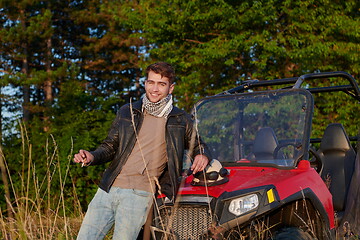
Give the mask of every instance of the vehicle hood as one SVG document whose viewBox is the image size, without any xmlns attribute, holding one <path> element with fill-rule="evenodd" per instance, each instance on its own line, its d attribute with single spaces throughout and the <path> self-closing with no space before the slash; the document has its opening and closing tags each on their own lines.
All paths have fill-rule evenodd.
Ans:
<svg viewBox="0 0 360 240">
<path fill-rule="evenodd" d="M 313 184 L 310 186 L 308 182 L 303 180 L 308 179 L 312 179 L 315 177 L 319 177 L 316 171 L 310 167 L 304 166 L 306 167 L 299 167 L 295 169 L 282 169 L 267 167 L 235 167 L 227 168 L 229 172 L 228 178 L 228 182 L 214 186 L 193 186 L 191 183 L 193 179 L 193 176 L 187 177 L 179 190 L 181 195 L 185 195 L 189 194 L 196 195 L 208 195 L 217 198 L 225 192 L 233 192 L 235 191 L 255 188 L 272 185 L 276 188 L 281 199 L 282 199 L 290 195 L 303 189 L 311 187 L 314 188 Z M 322 184 L 322 181 L 317 181 L 321 184 Z M 291 185 L 291 188 L 287 187 Z M 317 187 L 321 186 L 314 186 Z"/>
</svg>

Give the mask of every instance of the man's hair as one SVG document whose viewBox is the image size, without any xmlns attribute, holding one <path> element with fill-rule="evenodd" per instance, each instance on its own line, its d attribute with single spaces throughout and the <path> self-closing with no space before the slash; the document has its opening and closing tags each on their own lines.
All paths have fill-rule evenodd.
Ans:
<svg viewBox="0 0 360 240">
<path fill-rule="evenodd" d="M 164 62 L 159 62 L 149 65 L 146 69 L 146 78 L 148 78 L 148 75 L 150 71 L 152 71 L 156 73 L 161 75 L 161 77 L 166 77 L 169 79 L 169 83 L 172 84 L 174 83 L 175 79 L 175 71 L 173 67 L 168 63 Z"/>
</svg>

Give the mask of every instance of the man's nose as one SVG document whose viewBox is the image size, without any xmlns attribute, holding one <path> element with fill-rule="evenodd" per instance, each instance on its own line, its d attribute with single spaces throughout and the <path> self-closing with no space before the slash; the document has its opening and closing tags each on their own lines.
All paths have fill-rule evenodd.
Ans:
<svg viewBox="0 0 360 240">
<path fill-rule="evenodd" d="M 153 92 L 154 91 L 158 91 L 159 89 L 158 84 L 154 84 Z"/>
</svg>

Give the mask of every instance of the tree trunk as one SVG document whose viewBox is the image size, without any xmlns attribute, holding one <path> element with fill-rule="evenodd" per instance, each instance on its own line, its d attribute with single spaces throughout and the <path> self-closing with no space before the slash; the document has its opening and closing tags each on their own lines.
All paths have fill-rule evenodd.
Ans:
<svg viewBox="0 0 360 240">
<path fill-rule="evenodd" d="M 30 120 L 30 85 L 25 82 L 23 85 L 23 120 L 26 122 Z M 24 54 L 25 56 L 23 60 L 22 73 L 24 73 L 25 76 L 28 76 L 28 71 L 27 48 L 27 44 L 23 44 L 24 50 Z"/>
<path fill-rule="evenodd" d="M 0 146 L 0 167 L 1 177 L 4 185 L 5 197 L 7 209 L 8 224 L 13 225 L 14 216 L 12 210 L 10 196 L 10 190 L 6 167 L 5 162 L 4 154 L 3 153 L 1 143 Z M 10 228 L 10 229 L 14 229 L 11 225 Z M 7 236 L 3 236 L 5 237 L 6 240 L 7 238 Z"/>
<path fill-rule="evenodd" d="M 43 128 L 45 132 L 48 132 L 50 128 L 50 123 L 49 108 L 50 108 L 53 101 L 52 81 L 51 76 L 51 55 L 52 41 L 50 36 L 47 40 L 46 65 L 46 70 L 48 74 L 47 79 L 44 83 L 44 88 L 43 86 L 45 97 L 45 101 L 44 120 L 44 126 Z"/>
<path fill-rule="evenodd" d="M 3 107 L 2 100 L 3 102 L 2 98 L 3 100 L 2 91 L 2 87 L 0 84 L 0 144 L 1 146 L 2 138 L 2 125 L 3 127 L 2 122 L 2 115 L 3 117 L 2 112 L 2 105 Z"/>
<path fill-rule="evenodd" d="M 30 88 L 29 84 L 26 83 L 26 78 L 23 84 L 23 119 L 25 122 L 30 120 L 30 108 L 29 110 L 30 104 Z M 28 45 L 26 41 L 22 42 L 22 47 L 24 56 L 22 60 L 22 69 L 21 71 L 27 79 L 27 77 L 29 72 L 28 57 Z M 25 33 L 26 27 L 24 10 L 20 10 L 20 18 L 22 29 Z"/>
</svg>

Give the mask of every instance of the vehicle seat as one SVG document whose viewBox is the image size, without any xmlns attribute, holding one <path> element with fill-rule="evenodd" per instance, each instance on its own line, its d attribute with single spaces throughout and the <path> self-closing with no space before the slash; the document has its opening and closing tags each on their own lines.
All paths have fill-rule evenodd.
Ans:
<svg viewBox="0 0 360 240">
<path fill-rule="evenodd" d="M 254 141 L 253 148 L 252 152 L 253 152 L 255 159 L 260 160 L 272 160 L 273 158 L 273 154 L 275 149 L 278 145 L 278 141 L 275 134 L 274 130 L 270 127 L 264 127 L 259 130 L 256 134 Z"/>
<path fill-rule="evenodd" d="M 323 167 L 320 174 L 324 181 L 330 183 L 329 189 L 333 197 L 334 211 L 343 211 L 345 206 L 347 194 L 353 173 L 356 154 L 350 143 L 349 139 L 342 125 L 338 123 L 333 123 L 328 125 L 324 132 L 323 138 L 322 138 L 318 152 L 323 161 Z"/>
</svg>

